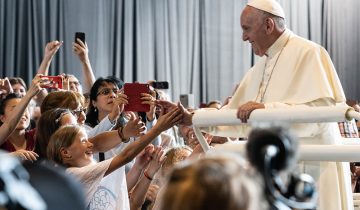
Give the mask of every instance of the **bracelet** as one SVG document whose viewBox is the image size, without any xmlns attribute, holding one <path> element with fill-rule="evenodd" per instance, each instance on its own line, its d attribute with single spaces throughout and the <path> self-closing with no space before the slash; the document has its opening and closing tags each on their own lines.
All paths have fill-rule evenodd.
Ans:
<svg viewBox="0 0 360 210">
<path fill-rule="evenodd" d="M 143 172 L 143 173 L 146 178 L 151 181 L 154 179 L 150 177 L 146 170 Z"/>
<path fill-rule="evenodd" d="M 120 127 L 118 130 L 118 134 L 123 143 L 127 143 L 130 139 L 131 138 L 126 139 L 124 138 L 123 133 L 123 127 Z"/>
</svg>

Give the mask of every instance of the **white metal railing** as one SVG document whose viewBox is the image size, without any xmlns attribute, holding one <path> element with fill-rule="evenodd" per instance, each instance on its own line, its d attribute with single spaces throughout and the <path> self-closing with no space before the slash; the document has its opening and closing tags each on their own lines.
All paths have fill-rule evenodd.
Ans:
<svg viewBox="0 0 360 210">
<path fill-rule="evenodd" d="M 258 122 L 271 122 L 275 121 L 293 123 L 304 123 L 327 122 L 341 122 L 347 120 L 355 119 L 360 120 L 360 113 L 359 113 L 348 107 L 344 106 L 340 106 L 336 107 L 299 107 L 268 109 L 258 109 L 253 111 L 250 116 L 248 121 L 249 123 Z M 208 151 L 210 148 L 201 132 L 201 127 L 206 127 L 220 125 L 238 125 L 243 123 L 236 117 L 237 110 L 231 109 L 225 109 L 221 110 L 202 110 L 196 111 L 193 117 L 193 124 L 195 133 L 204 151 Z M 336 153 L 339 158 L 343 161 L 354 161 L 353 156 L 356 150 L 360 152 L 360 145 L 354 145 L 347 147 L 344 144 L 341 148 L 337 145 L 312 145 L 301 147 L 299 149 L 300 154 L 305 154 L 300 157 L 306 158 L 306 155 L 311 155 L 315 160 L 332 161 L 334 160 L 333 154 Z M 320 147 L 328 146 L 329 150 L 320 148 Z M 320 149 L 314 153 L 315 149 Z M 334 152 L 330 154 L 328 151 Z"/>
<path fill-rule="evenodd" d="M 327 122 L 341 122 L 347 120 L 355 119 L 360 120 L 360 114 L 348 107 L 305 107 L 303 108 L 266 109 L 253 110 L 249 118 L 249 123 L 258 122 L 269 122 L 278 121 L 292 123 L 304 123 Z M 299 145 L 299 160 L 306 161 L 323 161 L 346 162 L 360 162 L 360 140 L 358 139 L 347 139 L 342 141 L 343 145 Z M 237 110 L 223 109 L 225 110 L 200 110 L 196 112 L 193 117 L 193 124 L 195 133 L 204 151 L 207 152 L 210 148 L 201 132 L 201 127 L 205 127 L 221 125 L 238 125 L 242 123 L 236 116 Z M 218 145 L 212 149 L 212 151 L 221 150 L 239 152 L 244 155 L 245 153 L 245 149 L 246 141 L 228 144 Z M 353 194 L 353 198 L 354 210 L 360 210 L 360 194 Z"/>
</svg>

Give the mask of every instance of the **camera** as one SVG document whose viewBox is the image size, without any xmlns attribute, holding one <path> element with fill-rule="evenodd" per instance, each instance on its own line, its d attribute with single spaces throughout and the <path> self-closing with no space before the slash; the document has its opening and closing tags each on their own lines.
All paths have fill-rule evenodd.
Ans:
<svg viewBox="0 0 360 210">
<path fill-rule="evenodd" d="M 169 89 L 169 82 L 165 81 L 162 81 L 158 82 L 153 82 L 152 84 L 153 88 L 158 89 Z"/>
</svg>

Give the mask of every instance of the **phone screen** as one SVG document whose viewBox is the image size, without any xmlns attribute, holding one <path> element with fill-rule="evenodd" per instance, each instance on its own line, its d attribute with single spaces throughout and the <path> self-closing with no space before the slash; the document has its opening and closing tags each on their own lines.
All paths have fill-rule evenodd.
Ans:
<svg viewBox="0 0 360 210">
<path fill-rule="evenodd" d="M 133 83 L 125 83 L 124 86 L 124 94 L 127 95 L 128 99 L 128 103 L 124 108 L 125 111 L 145 112 L 148 112 L 150 109 L 150 105 L 146 104 L 142 104 L 141 95 L 141 93 L 150 93 L 149 84 Z"/>
<path fill-rule="evenodd" d="M 75 41 L 76 43 L 78 38 L 79 39 L 84 43 L 85 43 L 85 33 L 83 32 L 76 32 L 75 35 Z"/>
</svg>

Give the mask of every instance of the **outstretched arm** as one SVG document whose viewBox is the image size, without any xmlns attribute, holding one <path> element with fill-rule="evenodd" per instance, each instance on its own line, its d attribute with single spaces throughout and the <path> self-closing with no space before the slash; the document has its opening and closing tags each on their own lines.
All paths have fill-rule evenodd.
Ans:
<svg viewBox="0 0 360 210">
<path fill-rule="evenodd" d="M 41 80 L 39 75 L 36 75 L 34 79 L 33 78 L 32 83 L 28 91 L 21 101 L 15 108 L 12 115 L 8 118 L 5 121 L 1 126 L 0 129 L 0 145 L 4 143 L 7 138 L 13 131 L 16 127 L 18 123 L 29 103 L 33 96 L 35 96 L 40 90 L 40 82 Z"/>
<path fill-rule="evenodd" d="M 135 187 L 130 196 L 130 208 L 131 210 L 135 210 L 140 209 L 145 200 L 147 191 L 154 177 L 158 170 L 159 170 L 166 159 L 166 157 L 164 153 L 164 151 L 161 147 L 157 147 L 153 153 L 151 162 L 150 163 L 148 167 L 144 172 L 144 176 L 142 176 L 142 177 Z"/>
<path fill-rule="evenodd" d="M 82 69 L 84 77 L 83 92 L 84 93 L 89 93 L 91 88 L 95 81 L 95 77 L 93 73 L 93 72 L 89 58 L 88 53 L 89 51 L 86 42 L 84 43 L 79 39 L 78 38 L 76 44 L 74 41 L 73 46 L 73 50 L 74 52 L 78 57 L 82 65 Z"/>
<path fill-rule="evenodd" d="M 56 40 L 50 42 L 46 45 L 43 59 L 40 65 L 37 73 L 39 74 L 48 75 L 49 68 L 53 58 L 56 53 L 59 49 L 63 43 L 62 41 L 60 42 Z"/>
<path fill-rule="evenodd" d="M 183 117 L 179 109 L 173 109 L 173 110 L 164 115 L 159 118 L 155 126 L 145 134 L 141 136 L 135 141 L 130 144 L 118 155 L 113 158 L 109 167 L 105 175 L 109 174 L 115 170 L 129 162 L 136 157 L 136 155 L 140 153 L 147 145 L 151 143 L 151 141 L 163 131 L 168 129 L 180 122 Z"/>
<path fill-rule="evenodd" d="M 42 61 L 38 69 L 37 74 L 46 75 L 48 75 L 49 71 L 49 68 L 54 56 L 62 45 L 63 43 L 64 42 L 60 41 L 55 40 L 48 43 L 47 44 L 44 51 L 44 56 Z M 43 99 L 45 98 L 47 94 L 47 90 L 46 89 L 42 89 L 38 95 L 36 102 L 38 105 L 42 103 Z"/>
</svg>

